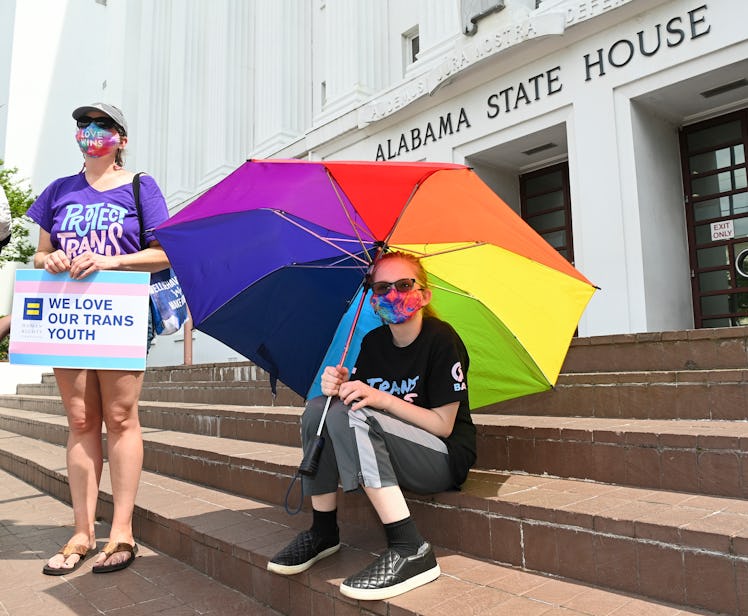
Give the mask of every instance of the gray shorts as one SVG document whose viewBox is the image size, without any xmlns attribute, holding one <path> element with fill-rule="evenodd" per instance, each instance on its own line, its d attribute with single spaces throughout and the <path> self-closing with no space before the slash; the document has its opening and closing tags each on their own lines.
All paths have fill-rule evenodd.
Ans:
<svg viewBox="0 0 748 616">
<path fill-rule="evenodd" d="M 377 488 L 398 485 L 404 489 L 418 494 L 431 494 L 451 489 L 454 484 L 451 474 L 447 449 L 443 440 L 424 430 L 384 412 L 365 407 L 354 412 L 335 396 L 329 407 L 322 433 L 325 443 L 319 462 L 319 469 L 314 477 L 303 477 L 304 494 L 317 495 L 335 492 L 340 482 L 344 491 L 353 491 L 362 486 Z M 305 452 L 314 440 L 327 398 L 320 396 L 309 401 L 302 416 L 302 441 Z"/>
</svg>

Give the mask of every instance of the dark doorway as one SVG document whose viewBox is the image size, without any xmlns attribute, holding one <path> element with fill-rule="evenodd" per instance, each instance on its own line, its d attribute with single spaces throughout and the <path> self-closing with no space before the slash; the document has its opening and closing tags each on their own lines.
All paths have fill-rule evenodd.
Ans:
<svg viewBox="0 0 748 616">
<path fill-rule="evenodd" d="M 550 244 L 570 262 L 574 264 L 569 183 L 568 163 L 565 162 L 520 176 L 521 217 Z"/>
<path fill-rule="evenodd" d="M 694 320 L 696 328 L 727 327 L 748 324 L 748 188 L 745 152 L 748 141 L 748 110 L 741 111 L 682 128 L 680 135 L 690 259 L 691 263 Z"/>
</svg>

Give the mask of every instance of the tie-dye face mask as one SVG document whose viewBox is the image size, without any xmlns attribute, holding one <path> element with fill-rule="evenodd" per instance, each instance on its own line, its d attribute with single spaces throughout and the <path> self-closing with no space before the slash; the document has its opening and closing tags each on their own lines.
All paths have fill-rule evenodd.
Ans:
<svg viewBox="0 0 748 616">
<path fill-rule="evenodd" d="M 372 295 L 370 299 L 370 303 L 374 311 L 382 320 L 386 324 L 399 324 L 404 322 L 411 318 L 416 312 L 424 306 L 423 295 L 419 290 L 414 290 L 407 292 L 399 292 L 393 288 L 385 295 Z"/>
<path fill-rule="evenodd" d="M 116 129 L 104 129 L 91 122 L 87 127 L 78 129 L 76 133 L 76 140 L 83 154 L 93 158 L 97 158 L 109 154 L 115 150 L 120 146 L 121 140 L 120 136 Z"/>
</svg>

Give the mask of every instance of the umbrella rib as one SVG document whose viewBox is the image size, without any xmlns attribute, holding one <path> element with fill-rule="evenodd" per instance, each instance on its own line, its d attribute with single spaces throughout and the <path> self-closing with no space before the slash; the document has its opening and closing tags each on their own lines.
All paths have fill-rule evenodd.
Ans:
<svg viewBox="0 0 748 616">
<path fill-rule="evenodd" d="M 421 184 L 420 180 L 414 185 L 412 190 L 408 198 L 403 206 L 400 211 L 397 218 L 393 224 L 390 231 L 385 239 L 385 245 L 389 245 L 389 240 L 393 234 L 414 196 Z"/>
<path fill-rule="evenodd" d="M 329 180 L 343 211 L 345 216 L 354 232 L 361 246 L 363 252 L 369 257 L 369 254 L 364 241 L 359 232 L 358 225 L 354 222 L 343 201 L 338 188 L 339 188 L 331 173 L 327 167 L 324 167 Z M 371 262 L 370 258 L 367 263 Z"/>
<path fill-rule="evenodd" d="M 480 301 L 476 296 L 471 293 L 455 289 L 433 284 L 429 284 L 429 288 L 436 289 L 440 290 L 444 292 L 475 300 Z"/>
<path fill-rule="evenodd" d="M 360 264 L 352 265 L 339 265 L 348 261 L 346 255 L 342 255 L 330 263 L 323 266 L 318 264 L 298 263 L 293 265 L 298 269 L 327 269 L 331 268 L 342 269 L 350 269 L 360 271 L 362 268 Z"/>
<path fill-rule="evenodd" d="M 356 266 L 352 265 L 342 266 L 334 264 L 325 265 L 321 265 L 299 264 L 297 263 L 292 265 L 297 269 L 328 269 L 333 268 L 342 270 L 347 269 L 359 271 L 363 271 L 362 270 L 361 266 Z"/>
<path fill-rule="evenodd" d="M 275 214 L 291 224 L 306 232 L 321 241 L 335 248 L 341 252 L 358 261 L 367 265 L 369 262 L 356 254 L 348 251 L 329 239 L 300 224 L 288 216 L 283 212 L 279 210 L 270 210 Z M 362 242 L 362 248 L 368 256 L 368 252 Z"/>
<path fill-rule="evenodd" d="M 437 256 L 470 249 L 480 247 L 488 244 L 488 242 L 480 241 L 476 241 L 464 246 L 451 248 L 433 252 L 424 252 L 416 251 L 408 247 L 408 251 L 418 255 L 421 258 L 425 258 Z M 395 245 L 393 248 L 398 249 Z"/>
</svg>

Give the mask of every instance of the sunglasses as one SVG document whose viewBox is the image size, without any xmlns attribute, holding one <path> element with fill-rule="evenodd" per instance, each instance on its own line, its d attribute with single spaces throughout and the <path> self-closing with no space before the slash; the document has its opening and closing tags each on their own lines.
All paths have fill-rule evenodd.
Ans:
<svg viewBox="0 0 748 616">
<path fill-rule="evenodd" d="M 114 127 L 116 123 L 112 118 L 104 116 L 105 117 L 100 117 L 92 118 L 88 116 L 81 116 L 77 121 L 77 128 L 84 128 L 88 127 L 92 123 L 101 128 L 106 129 L 110 129 Z"/>
<path fill-rule="evenodd" d="M 386 295 L 393 286 L 398 292 L 404 293 L 415 289 L 416 279 L 408 278 L 404 278 L 393 282 L 385 282 L 383 281 L 371 283 L 371 289 L 375 295 Z"/>
</svg>

